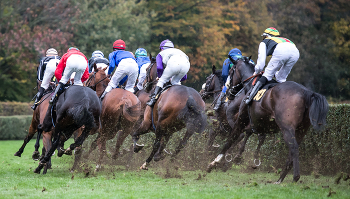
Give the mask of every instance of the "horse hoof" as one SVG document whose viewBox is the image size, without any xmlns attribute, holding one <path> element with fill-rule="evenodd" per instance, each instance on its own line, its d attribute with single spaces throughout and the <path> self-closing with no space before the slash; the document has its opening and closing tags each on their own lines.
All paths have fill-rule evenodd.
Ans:
<svg viewBox="0 0 350 199">
<path fill-rule="evenodd" d="M 34 173 L 40 174 L 41 169 L 37 168 L 34 170 Z"/>
<path fill-rule="evenodd" d="M 142 170 L 148 170 L 146 161 L 140 168 Z"/>
<path fill-rule="evenodd" d="M 65 150 L 64 153 L 66 155 L 70 155 L 68 156 L 72 155 L 72 150 L 69 148 Z"/>
<path fill-rule="evenodd" d="M 21 153 L 19 151 L 15 153 L 14 156 L 16 156 L 21 157 Z"/>
<path fill-rule="evenodd" d="M 140 145 L 136 144 L 134 147 L 134 152 L 137 153 L 141 150 L 143 149 L 144 145 Z"/>
<path fill-rule="evenodd" d="M 38 151 L 34 151 L 32 157 L 32 159 L 36 161 L 39 160 L 40 154 L 40 152 Z"/>
</svg>

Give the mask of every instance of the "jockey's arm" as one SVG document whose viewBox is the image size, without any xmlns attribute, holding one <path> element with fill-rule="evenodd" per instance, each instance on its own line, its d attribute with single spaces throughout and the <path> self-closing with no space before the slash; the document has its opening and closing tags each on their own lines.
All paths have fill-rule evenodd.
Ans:
<svg viewBox="0 0 350 199">
<path fill-rule="evenodd" d="M 263 42 L 261 42 L 259 46 L 258 55 L 257 63 L 255 67 L 255 72 L 256 74 L 260 72 L 264 69 L 266 58 L 266 44 Z"/>
<path fill-rule="evenodd" d="M 159 53 L 156 58 L 157 66 L 157 71 L 158 77 L 161 77 L 163 73 L 164 68 L 163 64 L 162 57 Z"/>
</svg>

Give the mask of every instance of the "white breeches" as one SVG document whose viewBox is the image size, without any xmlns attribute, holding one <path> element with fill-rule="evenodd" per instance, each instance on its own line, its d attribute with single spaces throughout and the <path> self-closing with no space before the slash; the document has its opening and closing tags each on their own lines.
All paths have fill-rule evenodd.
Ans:
<svg viewBox="0 0 350 199">
<path fill-rule="evenodd" d="M 105 71 L 106 75 L 108 75 L 109 65 L 107 65 L 104 63 L 97 63 L 96 65 L 97 69 L 101 70 L 99 69 L 105 69 L 107 66 L 107 69 Z M 90 72 L 94 72 L 94 68 L 92 66 L 92 71 Z"/>
<path fill-rule="evenodd" d="M 127 83 L 125 87 L 125 90 L 127 90 L 131 92 L 135 92 L 133 88 L 137 79 L 138 73 L 138 65 L 135 60 L 130 58 L 126 58 L 126 59 L 121 60 L 117 68 L 116 68 L 111 80 L 108 85 L 113 88 L 116 88 L 121 80 L 127 75 L 128 75 Z"/>
<path fill-rule="evenodd" d="M 140 69 L 140 73 L 139 75 L 138 82 L 137 86 L 139 90 L 143 89 L 143 84 L 146 78 L 146 71 L 147 67 L 151 64 L 149 63 L 145 63 L 147 64 L 143 64 Z"/>
<path fill-rule="evenodd" d="M 45 89 L 47 89 L 49 86 L 51 80 L 55 73 L 56 67 L 57 65 L 56 64 L 60 61 L 57 59 L 53 59 L 51 60 L 47 63 L 43 78 L 43 80 L 41 86 L 42 87 Z"/>
<path fill-rule="evenodd" d="M 88 63 L 84 57 L 80 55 L 74 54 L 68 58 L 66 62 L 66 66 L 64 70 L 62 78 L 60 81 L 61 83 L 66 84 L 69 80 L 73 72 L 75 72 L 76 73 L 74 77 L 74 85 L 78 85 L 83 86 L 82 82 L 81 81 L 82 76 L 88 66 Z"/>
<path fill-rule="evenodd" d="M 285 82 L 292 68 L 299 58 L 299 52 L 295 45 L 290 43 L 281 43 L 276 45 L 276 47 L 268 64 L 263 75 L 264 76 L 266 77 L 269 82 L 275 75 L 277 82 Z"/>
<path fill-rule="evenodd" d="M 157 86 L 162 87 L 165 83 L 171 79 L 171 84 L 174 85 L 181 85 L 181 84 L 180 80 L 187 74 L 190 68 L 190 63 L 186 56 L 180 55 L 174 55 L 168 60 L 167 65 L 163 72 L 162 76 L 159 79 Z"/>
</svg>

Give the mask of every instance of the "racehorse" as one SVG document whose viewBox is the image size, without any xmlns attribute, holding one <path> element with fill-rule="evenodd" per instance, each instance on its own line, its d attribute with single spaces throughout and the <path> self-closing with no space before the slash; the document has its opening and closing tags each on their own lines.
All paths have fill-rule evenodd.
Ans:
<svg viewBox="0 0 350 199">
<path fill-rule="evenodd" d="M 51 136 L 48 141 L 44 136 L 43 140 L 47 142 L 45 157 L 40 162 L 38 167 L 33 171 L 36 173 L 40 173 L 41 169 L 45 166 L 44 173 L 45 175 L 47 171 L 47 162 L 49 162 L 53 153 L 58 146 L 62 146 L 65 141 L 70 138 L 74 131 L 75 131 L 84 125 L 84 129 L 75 141 L 70 147 L 63 152 L 69 155 L 73 149 L 74 149 L 82 144 L 91 131 L 97 131 L 100 121 L 101 106 L 100 101 L 96 94 L 92 89 L 86 87 L 71 85 L 65 92 L 60 95 L 56 104 L 56 117 L 51 117 L 52 112 L 54 112 L 53 108 L 50 104 L 43 123 L 38 128 L 39 131 L 49 132 L 54 125 L 54 139 L 51 147 Z M 60 150 L 58 156 L 63 154 Z"/>
<path fill-rule="evenodd" d="M 136 121 L 138 120 L 141 113 L 141 103 L 137 97 L 132 93 L 126 90 L 119 88 L 115 88 L 108 93 L 104 98 L 102 102 L 101 123 L 101 128 L 97 137 L 92 143 L 88 155 L 95 149 L 98 144 L 99 148 L 100 154 L 96 169 L 100 168 L 104 154 L 106 150 L 106 141 L 114 138 L 117 133 L 118 134 L 115 151 L 112 158 L 116 160 L 119 154 L 119 150 L 125 139 L 133 130 Z M 95 63 L 94 68 L 94 72 L 90 74 L 89 78 L 86 82 L 86 86 L 91 88 L 96 91 L 97 96 L 101 96 L 108 84 L 109 80 L 105 73 L 106 68 L 102 69 L 98 69 Z"/>
<path fill-rule="evenodd" d="M 226 115 L 227 108 L 230 107 L 230 111 L 238 111 L 236 105 L 236 110 L 232 110 L 232 105 L 231 103 L 234 98 L 234 95 L 233 97 L 229 95 L 229 92 L 227 92 L 227 97 L 226 102 L 221 105 L 218 110 L 215 111 L 215 117 L 218 122 L 213 122 L 213 128 L 209 129 L 208 147 L 208 151 L 215 147 L 217 148 L 220 146 L 214 146 L 213 144 L 215 139 L 217 135 L 221 135 L 223 137 L 227 137 L 232 130 L 231 126 L 228 123 Z M 212 95 L 214 98 L 213 105 L 217 99 L 218 101 L 218 97 L 222 89 L 223 84 L 223 80 L 221 74 L 222 70 L 216 70 L 216 68 L 213 64 L 212 69 L 212 73 L 206 79 L 206 83 L 202 87 L 200 93 L 203 99 L 205 99 Z M 238 143 L 244 138 L 246 139 L 240 144 L 239 151 L 233 158 L 231 154 L 234 148 L 233 146 L 226 152 L 225 156 L 226 162 L 221 167 L 224 172 L 233 165 L 229 162 L 241 163 L 241 156 L 244 151 L 246 142 L 253 132 L 247 127 L 245 130 L 246 133 L 242 133 L 237 140 Z M 258 158 L 258 156 L 262 143 L 260 140 L 259 144 L 254 156 L 255 157 L 254 162 L 253 169 L 260 165 L 255 162 Z M 259 140 L 262 138 L 259 135 Z"/>
<path fill-rule="evenodd" d="M 37 131 L 37 128 L 39 124 L 43 123 L 44 118 L 46 114 L 49 105 L 49 101 L 52 93 L 54 91 L 51 86 L 50 86 L 48 90 L 47 89 L 47 94 L 43 96 L 40 103 L 33 113 L 33 115 L 31 123 L 29 128 L 28 135 L 25 137 L 23 145 L 20 148 L 14 155 L 15 156 L 21 157 L 21 155 L 23 152 L 26 145 L 32 138 Z M 33 153 L 32 157 L 34 160 L 38 160 L 40 155 L 39 151 L 38 150 L 40 145 L 39 143 L 41 135 L 42 134 L 38 132 L 38 133 L 35 146 L 35 150 Z M 42 152 L 44 156 L 45 151 L 45 147 L 43 147 L 43 151 Z"/>
<path fill-rule="evenodd" d="M 225 153 L 237 139 L 241 133 L 243 129 L 249 125 L 253 131 L 264 135 L 274 133 L 282 132 L 284 140 L 289 149 L 289 156 L 287 159 L 286 165 L 276 184 L 281 183 L 293 166 L 294 172 L 293 181 L 296 182 L 300 179 L 299 156 L 299 146 L 311 124 L 317 130 L 322 129 L 326 123 L 326 118 L 329 108 L 328 102 L 324 96 L 314 92 L 295 82 L 289 81 L 278 84 L 265 92 L 264 94 L 260 93 L 250 105 L 246 105 L 244 100 L 252 87 L 252 83 L 259 74 L 253 75 L 255 66 L 249 63 L 249 58 L 245 57 L 242 59 L 238 59 L 230 70 L 230 74 L 231 82 L 230 89 L 236 88 L 240 86 L 244 87 L 238 93 L 232 104 L 236 109 L 238 103 L 239 111 L 230 111 L 230 108 L 227 109 L 227 119 L 233 130 L 230 135 L 221 152 L 215 160 L 207 166 L 209 172 L 222 158 Z"/>
<path fill-rule="evenodd" d="M 185 145 L 188 139 L 195 133 L 202 133 L 207 125 L 205 110 L 205 104 L 198 92 L 192 88 L 181 85 L 174 85 L 161 93 L 157 101 L 153 107 L 147 106 L 144 113 L 144 118 L 140 127 L 135 132 L 133 135 L 134 147 L 134 152 L 138 152 L 142 148 L 137 143 L 140 135 L 147 133 L 153 128 L 156 136 L 151 154 L 141 168 L 147 170 L 147 167 L 151 160 L 159 161 L 165 157 L 161 154 L 170 138 L 173 133 L 186 127 L 187 130 L 182 140 L 173 153 L 172 158 L 176 156 Z M 157 80 L 157 73 L 156 60 L 152 58 L 150 66 L 147 69 L 146 78 L 144 84 L 145 92 L 148 93 L 156 86 Z"/>
</svg>

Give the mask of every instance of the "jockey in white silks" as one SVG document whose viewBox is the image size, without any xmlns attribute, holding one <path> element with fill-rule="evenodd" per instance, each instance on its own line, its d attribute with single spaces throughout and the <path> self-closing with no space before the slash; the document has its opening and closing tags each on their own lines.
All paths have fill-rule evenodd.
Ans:
<svg viewBox="0 0 350 199">
<path fill-rule="evenodd" d="M 181 81 L 186 80 L 187 78 L 187 73 L 190 68 L 190 64 L 188 56 L 182 51 L 174 47 L 173 43 L 169 40 L 165 40 L 161 42 L 160 47 L 161 52 L 157 55 L 156 59 L 157 65 L 157 71 L 159 79 L 153 94 L 152 93 L 151 98 L 147 103 L 148 106 L 154 106 L 156 99 L 157 94 L 162 90 L 164 84 L 170 80 L 171 85 L 181 85 Z"/>
<path fill-rule="evenodd" d="M 272 27 L 268 27 L 261 36 L 263 36 L 263 39 L 259 46 L 257 63 L 255 67 L 254 75 L 259 73 L 263 70 L 265 65 L 266 57 L 271 55 L 272 56 L 262 76 L 259 80 L 254 86 L 248 97 L 244 103 L 249 104 L 258 91 L 266 82 L 271 81 L 274 76 L 277 82 L 281 83 L 285 82 L 292 68 L 298 60 L 300 55 L 298 50 L 293 42 L 286 38 L 280 37 L 278 30 Z"/>
<path fill-rule="evenodd" d="M 143 83 L 146 78 L 146 70 L 149 65 L 151 62 L 148 56 L 147 55 L 147 51 L 143 48 L 138 48 L 135 53 L 136 61 L 137 65 L 138 63 L 139 72 L 138 83 L 136 87 L 134 89 L 134 94 L 136 94 L 136 92 L 142 89 L 143 89 Z"/>
<path fill-rule="evenodd" d="M 94 72 L 94 68 L 93 67 L 95 63 L 97 68 L 98 69 L 103 69 L 108 68 L 105 71 L 106 75 L 108 74 L 109 60 L 105 58 L 103 52 L 99 50 L 97 50 L 92 53 L 92 57 L 88 60 L 89 68 L 89 73 Z"/>
<path fill-rule="evenodd" d="M 125 87 L 125 90 L 132 92 L 134 92 L 134 86 L 137 79 L 138 73 L 138 66 L 135 59 L 133 54 L 129 51 L 125 51 L 125 43 L 123 40 L 119 39 L 114 42 L 113 46 L 113 50 L 114 51 L 109 54 L 109 59 L 110 63 L 108 72 L 109 76 L 113 71 L 115 67 L 117 67 L 107 87 L 104 92 L 99 99 L 103 100 L 103 99 L 107 93 L 111 91 L 113 89 L 118 87 L 120 83 L 120 81 L 127 77 L 127 83 Z"/>
<path fill-rule="evenodd" d="M 37 70 L 37 78 L 41 83 L 41 85 L 36 96 L 34 104 L 30 107 L 34 110 L 35 110 L 39 103 L 46 89 L 48 88 L 52 78 L 54 75 L 57 66 L 61 58 L 58 55 L 57 49 L 51 48 L 46 51 L 46 57 L 44 57 L 41 61 Z"/>
</svg>

